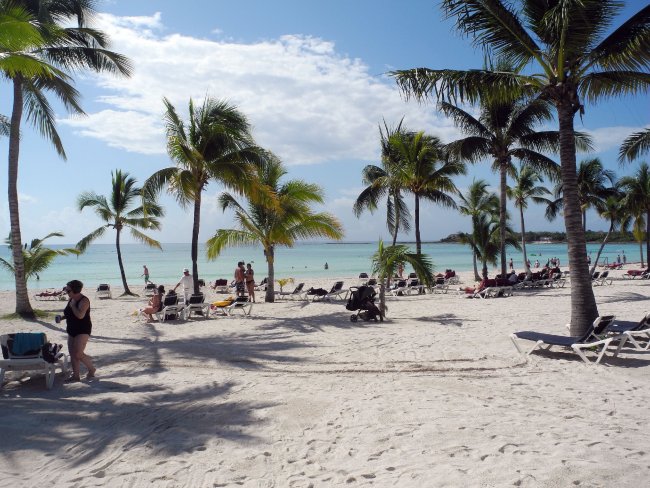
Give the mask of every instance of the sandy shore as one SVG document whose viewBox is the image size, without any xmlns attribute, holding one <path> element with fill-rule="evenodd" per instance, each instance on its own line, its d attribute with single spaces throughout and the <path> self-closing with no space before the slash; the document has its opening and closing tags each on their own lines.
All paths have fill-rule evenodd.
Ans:
<svg viewBox="0 0 650 488">
<path fill-rule="evenodd" d="M 87 350 L 97 361 L 97 380 L 64 386 L 58 376 L 53 390 L 46 390 L 43 378 L 8 373 L 0 398 L 0 469 L 5 487 L 40 486 L 56 480 L 56 486 L 259 487 L 397 486 L 402 487 L 516 486 L 533 487 L 644 487 L 650 474 L 646 414 L 650 396 L 647 383 L 650 354 L 629 350 L 597 367 L 584 365 L 576 355 L 560 352 L 534 354 L 528 361 L 518 356 L 508 336 L 512 331 L 530 329 L 565 335 L 570 305 L 568 288 L 519 293 L 510 298 L 468 300 L 455 294 L 391 297 L 387 322 L 351 322 L 343 303 L 280 302 L 272 304 L 256 303 L 251 317 L 215 318 L 146 325 L 129 315 L 144 302 L 134 299 L 92 300 L 93 336 Z M 649 308 L 650 281 L 616 280 L 613 285 L 594 288 L 601 314 L 616 314 L 621 320 L 638 321 Z M 0 332 L 45 331 L 52 342 L 66 343 L 65 328 L 55 324 L 53 318 L 36 322 L 1 320 Z M 13 293 L 0 293 L 0 314 L 13 312 Z M 60 310 L 64 302 L 32 302 L 41 309 Z M 312 282 L 305 287 L 333 284 Z M 346 278 L 346 287 L 357 281 Z"/>
</svg>

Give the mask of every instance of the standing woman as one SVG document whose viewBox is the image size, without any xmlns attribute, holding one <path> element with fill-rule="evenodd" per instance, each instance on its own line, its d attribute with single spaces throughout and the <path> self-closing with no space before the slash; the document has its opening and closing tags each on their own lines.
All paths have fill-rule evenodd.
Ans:
<svg viewBox="0 0 650 488">
<path fill-rule="evenodd" d="M 66 291 L 69 297 L 69 301 L 64 311 L 64 315 L 67 325 L 66 330 L 68 334 L 68 348 L 71 359 L 72 368 L 73 372 L 71 377 L 66 380 L 68 382 L 76 382 L 80 381 L 80 363 L 84 364 L 88 371 L 85 379 L 93 378 L 96 370 L 90 357 L 85 354 L 85 348 L 91 335 L 92 327 L 90 312 L 90 303 L 89 298 L 82 294 L 83 283 L 78 280 L 72 280 L 66 284 Z"/>
<path fill-rule="evenodd" d="M 254 271 L 250 263 L 248 263 L 247 268 L 245 272 L 245 278 L 246 286 L 249 296 L 249 302 L 255 302 L 255 286 Z"/>
</svg>

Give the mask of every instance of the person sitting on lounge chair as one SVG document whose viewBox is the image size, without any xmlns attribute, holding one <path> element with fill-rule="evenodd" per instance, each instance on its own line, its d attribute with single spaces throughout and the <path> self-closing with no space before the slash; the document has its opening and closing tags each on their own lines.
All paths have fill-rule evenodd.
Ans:
<svg viewBox="0 0 650 488">
<path fill-rule="evenodd" d="M 158 312 L 162 309 L 163 297 L 165 290 L 164 285 L 159 285 L 154 294 L 151 298 L 147 307 L 141 310 L 142 313 L 148 317 L 147 323 L 153 322 L 153 314 Z"/>
</svg>

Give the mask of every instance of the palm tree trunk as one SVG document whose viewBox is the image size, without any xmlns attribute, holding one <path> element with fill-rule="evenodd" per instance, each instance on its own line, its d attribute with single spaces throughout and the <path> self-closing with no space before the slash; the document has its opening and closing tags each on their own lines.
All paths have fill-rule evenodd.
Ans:
<svg viewBox="0 0 650 488">
<path fill-rule="evenodd" d="M 587 231 L 586 226 L 586 210 L 582 211 L 582 216 L 583 228 L 583 232 L 587 233 L 585 232 Z"/>
<path fill-rule="evenodd" d="M 488 277 L 488 270 L 487 261 L 483 260 L 482 263 L 482 271 L 483 279 L 487 279 Z"/>
<path fill-rule="evenodd" d="M 507 270 L 506 263 L 506 201 L 507 197 L 506 192 L 507 184 L 506 173 L 509 162 L 510 161 L 506 160 L 500 162 L 500 196 L 499 223 L 500 227 L 499 231 L 500 237 L 500 249 L 501 271 L 501 277 L 505 279 Z"/>
<path fill-rule="evenodd" d="M 650 209 L 647 210 L 646 221 L 646 256 L 650 256 Z"/>
<path fill-rule="evenodd" d="M 24 259 L 22 252 L 22 239 L 20 227 L 18 194 L 17 187 L 20 141 L 20 127 L 23 109 L 22 79 L 18 76 L 13 79 L 13 102 L 9 140 L 8 161 L 8 201 L 10 220 L 12 254 L 15 279 L 16 299 L 15 312 L 25 318 L 34 318 L 35 314 L 30 304 L 25 274 Z"/>
<path fill-rule="evenodd" d="M 642 241 L 639 241 L 640 252 L 640 256 L 641 266 L 643 268 L 645 267 L 644 260 L 643 248 Z"/>
<path fill-rule="evenodd" d="M 416 254 L 421 255 L 421 240 L 420 235 L 419 216 L 420 212 L 419 205 L 419 195 L 415 194 L 415 207 L 414 211 L 415 217 L 415 225 L 416 247 Z"/>
<path fill-rule="evenodd" d="M 592 276 L 596 268 L 601 254 L 613 230 L 613 225 L 610 224 L 610 226 L 608 232 L 602 242 L 597 253 L 596 257 L 590 270 L 590 273 Z"/>
<path fill-rule="evenodd" d="M 134 295 L 129 289 L 125 274 L 122 258 L 121 251 L 120 243 L 121 227 L 117 225 L 116 230 L 116 248 L 119 267 L 124 291 L 122 296 L 127 295 Z"/>
<path fill-rule="evenodd" d="M 392 242 L 392 246 L 395 246 L 396 244 L 397 237 L 399 228 L 398 227 L 396 224 L 394 231 L 393 230 Z"/>
<path fill-rule="evenodd" d="M 481 278 L 480 277 L 478 272 L 477 261 L 477 257 L 476 252 L 473 251 L 472 253 L 473 261 L 473 266 L 475 281 L 480 281 Z"/>
<path fill-rule="evenodd" d="M 199 285 L 198 264 L 198 243 L 200 224 L 201 195 L 201 191 L 198 190 L 194 202 L 194 209 L 193 224 L 191 248 L 192 269 L 193 283 L 193 293 L 197 295 L 200 291 Z"/>
<path fill-rule="evenodd" d="M 528 265 L 527 253 L 526 249 L 525 226 L 523 206 L 520 206 L 521 233 L 522 246 L 525 270 L 527 275 L 531 274 L 530 273 L 530 269 Z"/>
<path fill-rule="evenodd" d="M 383 277 L 380 281 L 379 285 L 380 289 L 379 294 L 379 299 L 380 303 L 379 308 L 382 315 L 384 318 L 386 315 L 386 310 L 387 312 L 385 297 L 385 280 Z"/>
<path fill-rule="evenodd" d="M 267 262 L 268 270 L 268 279 L 266 292 L 265 297 L 265 302 L 273 303 L 275 295 L 274 294 L 274 281 L 275 283 L 274 274 L 274 246 L 270 246 L 267 248 L 265 248 L 265 253 Z"/>
<path fill-rule="evenodd" d="M 563 189 L 564 216 L 568 245 L 568 254 L 571 277 L 571 310 L 570 335 L 575 336 L 582 336 L 598 316 L 598 310 L 595 299 L 587 262 L 586 242 L 584 233 L 582 213 L 578 196 L 578 191 L 575 146 L 575 137 L 573 121 L 574 115 L 574 107 L 570 100 L 566 100 L 566 94 L 564 98 L 557 105 L 558 114 L 561 170 Z"/>
</svg>

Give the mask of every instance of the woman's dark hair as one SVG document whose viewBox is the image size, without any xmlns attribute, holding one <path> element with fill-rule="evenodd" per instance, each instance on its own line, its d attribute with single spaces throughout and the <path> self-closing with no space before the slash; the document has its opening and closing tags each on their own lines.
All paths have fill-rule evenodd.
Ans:
<svg viewBox="0 0 650 488">
<path fill-rule="evenodd" d="M 83 283 L 81 281 L 77 280 L 71 280 L 73 281 L 69 281 L 66 285 L 73 293 L 80 293 L 83 287 Z"/>
<path fill-rule="evenodd" d="M 157 289 L 159 294 L 164 294 L 165 290 L 164 286 L 163 285 L 159 285 Z"/>
</svg>

